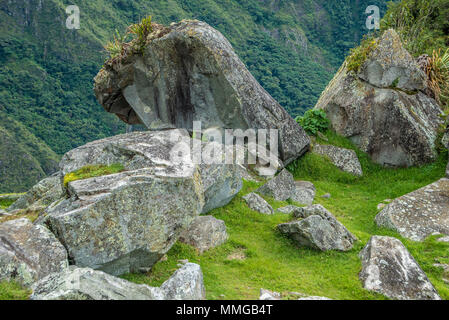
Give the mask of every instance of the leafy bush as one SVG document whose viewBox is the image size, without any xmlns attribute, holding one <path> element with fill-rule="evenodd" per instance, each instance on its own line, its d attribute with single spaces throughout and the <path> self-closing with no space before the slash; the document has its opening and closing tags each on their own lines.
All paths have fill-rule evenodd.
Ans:
<svg viewBox="0 0 449 320">
<path fill-rule="evenodd" d="M 377 47 L 377 43 L 376 39 L 371 38 L 367 38 L 362 41 L 361 45 L 355 48 L 351 49 L 350 54 L 346 59 L 348 71 L 352 71 L 357 73 L 362 65 L 367 59 L 370 53 Z"/>
<path fill-rule="evenodd" d="M 87 179 L 89 178 L 96 177 L 118 173 L 124 171 L 124 166 L 121 164 L 113 164 L 109 166 L 101 165 L 92 165 L 86 166 L 74 172 L 68 173 L 64 178 L 64 186 L 67 187 L 69 183 L 74 181 Z"/>
<path fill-rule="evenodd" d="M 327 118 L 326 114 L 323 110 L 311 109 L 306 112 L 303 117 L 297 117 L 296 120 L 304 129 L 309 134 L 315 135 L 319 132 L 326 132 L 329 127 L 330 122 Z"/>
</svg>

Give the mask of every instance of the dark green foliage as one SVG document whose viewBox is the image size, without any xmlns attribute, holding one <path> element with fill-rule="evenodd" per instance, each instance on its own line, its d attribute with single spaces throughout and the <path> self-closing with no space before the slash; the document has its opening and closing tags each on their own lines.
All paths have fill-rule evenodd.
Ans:
<svg viewBox="0 0 449 320">
<path fill-rule="evenodd" d="M 346 59 L 347 65 L 347 70 L 357 73 L 362 65 L 367 59 L 370 53 L 376 48 L 377 44 L 376 39 L 370 36 L 366 38 L 362 41 L 361 45 L 351 49 L 350 54 Z"/>
<path fill-rule="evenodd" d="M 306 131 L 308 134 L 315 135 L 319 132 L 325 133 L 329 127 L 330 123 L 325 112 L 323 110 L 311 109 L 306 112 L 303 117 L 297 117 L 296 120 Z"/>
</svg>

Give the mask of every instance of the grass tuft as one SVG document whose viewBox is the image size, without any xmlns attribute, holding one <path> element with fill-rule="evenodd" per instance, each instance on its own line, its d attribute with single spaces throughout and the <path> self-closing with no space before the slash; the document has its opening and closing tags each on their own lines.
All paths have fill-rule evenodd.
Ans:
<svg viewBox="0 0 449 320">
<path fill-rule="evenodd" d="M 70 182 L 101 176 L 114 174 L 119 173 L 124 171 L 124 166 L 118 163 L 117 164 L 113 164 L 109 166 L 101 165 L 92 165 L 86 166 L 74 172 L 65 175 L 64 180 L 64 186 L 67 187 Z"/>
</svg>

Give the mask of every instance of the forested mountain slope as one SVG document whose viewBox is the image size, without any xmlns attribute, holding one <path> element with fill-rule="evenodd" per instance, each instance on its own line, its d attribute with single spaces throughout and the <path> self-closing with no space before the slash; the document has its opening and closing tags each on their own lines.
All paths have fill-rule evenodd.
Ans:
<svg viewBox="0 0 449 320">
<path fill-rule="evenodd" d="M 0 8 L 0 112 L 23 124 L 30 132 L 60 155 L 73 148 L 89 141 L 123 132 L 124 126 L 116 119 L 102 110 L 95 100 L 92 89 L 92 80 L 106 58 L 103 46 L 116 29 L 123 34 L 127 26 L 150 14 L 155 22 L 167 24 L 187 18 L 203 20 L 219 30 L 229 39 L 239 55 L 259 82 L 294 116 L 312 107 L 351 47 L 358 43 L 363 33 L 367 32 L 365 25 L 366 16 L 365 10 L 368 5 L 378 4 L 382 15 L 386 9 L 386 0 L 350 0 L 336 1 L 314 0 L 244 0 L 159 0 L 155 1 L 135 0 L 76 0 L 81 13 L 81 30 L 68 30 L 65 26 L 67 15 L 65 9 L 68 4 L 60 0 L 0 0 Z"/>
</svg>

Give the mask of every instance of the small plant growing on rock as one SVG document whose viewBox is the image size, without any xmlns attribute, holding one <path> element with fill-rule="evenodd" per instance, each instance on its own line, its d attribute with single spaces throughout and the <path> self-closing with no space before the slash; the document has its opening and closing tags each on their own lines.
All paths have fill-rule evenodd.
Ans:
<svg viewBox="0 0 449 320">
<path fill-rule="evenodd" d="M 115 30 L 116 33 L 113 40 L 108 42 L 104 47 L 104 48 L 109 54 L 112 59 L 113 59 L 121 55 L 123 52 L 127 34 L 123 35 L 120 35 L 119 31 Z"/>
<path fill-rule="evenodd" d="M 313 109 L 306 112 L 303 117 L 297 117 L 296 120 L 304 129 L 308 134 L 315 135 L 319 132 L 323 133 L 327 131 L 329 127 L 330 123 L 327 118 L 326 113 L 322 110 Z"/>
<path fill-rule="evenodd" d="M 136 36 L 138 47 L 143 48 L 146 42 L 148 35 L 153 32 L 152 25 L 152 18 L 153 17 L 149 16 L 143 19 L 142 19 L 140 23 L 135 24 L 131 25 L 128 29 L 130 33 Z"/>
<path fill-rule="evenodd" d="M 351 49 L 350 54 L 346 59 L 347 65 L 347 70 L 357 73 L 362 65 L 367 59 L 369 55 L 377 46 L 377 39 L 367 38 L 362 41 L 361 46 Z"/>
<path fill-rule="evenodd" d="M 113 164 L 109 166 L 103 165 L 92 165 L 86 166 L 74 172 L 68 173 L 64 178 L 64 186 L 67 187 L 69 183 L 74 181 L 87 179 L 89 178 L 96 177 L 118 173 L 122 172 L 125 169 L 123 165 L 118 163 L 119 164 Z"/>
</svg>

